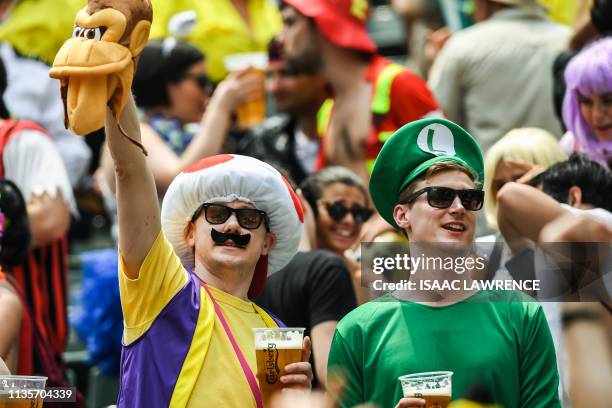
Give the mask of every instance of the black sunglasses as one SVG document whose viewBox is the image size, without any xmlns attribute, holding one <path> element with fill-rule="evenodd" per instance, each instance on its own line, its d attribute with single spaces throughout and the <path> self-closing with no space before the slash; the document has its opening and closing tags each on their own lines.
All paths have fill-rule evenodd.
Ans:
<svg viewBox="0 0 612 408">
<path fill-rule="evenodd" d="M 271 78 L 272 77 L 274 73 L 276 73 L 283 77 L 295 77 L 300 75 L 307 74 L 307 73 L 302 71 L 302 70 L 292 67 L 288 66 L 279 69 L 275 71 L 274 69 L 269 69 L 266 74 L 267 78 Z"/>
<path fill-rule="evenodd" d="M 183 79 L 191 79 L 195 80 L 197 84 L 201 89 L 206 90 L 211 90 L 212 88 L 212 83 L 206 73 L 186 73 L 180 78 Z"/>
<path fill-rule="evenodd" d="M 332 203 L 324 203 L 324 204 L 329 215 L 334 221 L 339 222 L 350 212 L 351 213 L 356 224 L 362 224 L 366 222 L 373 214 L 373 210 L 369 209 L 369 208 L 356 205 L 350 208 L 348 208 L 340 201 Z"/>
<path fill-rule="evenodd" d="M 203 204 L 195 211 L 191 221 L 194 222 L 200 215 L 204 211 L 206 221 L 212 225 L 221 224 L 227 221 L 234 212 L 240 226 L 246 229 L 257 229 L 264 220 L 268 230 L 268 224 L 266 212 L 260 210 L 248 208 L 233 208 L 220 204 L 206 203 Z"/>
<path fill-rule="evenodd" d="M 432 207 L 443 209 L 447 208 L 451 206 L 456 196 L 458 195 L 463 206 L 467 210 L 472 211 L 476 211 L 482 208 L 484 197 L 484 191 L 481 190 L 471 189 L 456 190 L 448 187 L 427 187 L 410 194 L 403 202 L 407 204 L 416 200 L 422 193 L 427 193 L 427 198 L 428 204 Z"/>
</svg>

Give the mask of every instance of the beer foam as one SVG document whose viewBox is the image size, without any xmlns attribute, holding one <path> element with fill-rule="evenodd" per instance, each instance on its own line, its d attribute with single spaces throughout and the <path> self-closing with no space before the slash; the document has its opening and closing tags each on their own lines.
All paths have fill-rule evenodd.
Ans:
<svg viewBox="0 0 612 408">
<path fill-rule="evenodd" d="M 229 55 L 224 58 L 224 62 L 225 68 L 229 71 L 238 71 L 246 69 L 252 67 L 261 70 L 265 70 L 268 65 L 268 58 L 267 53 L 263 52 L 251 52 L 247 53 L 241 53 Z"/>
<path fill-rule="evenodd" d="M 303 335 L 303 331 L 294 330 L 290 331 L 278 331 L 270 329 L 271 330 L 263 330 L 255 331 L 254 335 L 255 337 L 255 349 L 264 350 L 269 348 L 271 344 L 280 349 L 302 349 Z"/>
</svg>

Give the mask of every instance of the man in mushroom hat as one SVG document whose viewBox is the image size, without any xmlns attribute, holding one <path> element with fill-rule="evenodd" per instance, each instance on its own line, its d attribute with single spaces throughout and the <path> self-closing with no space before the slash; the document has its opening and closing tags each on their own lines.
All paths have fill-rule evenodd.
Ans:
<svg viewBox="0 0 612 408">
<path fill-rule="evenodd" d="M 520 293 L 471 289 L 471 270 L 459 272 L 455 261 L 448 272 L 445 267 L 415 267 L 400 278 L 414 282 L 451 275 L 450 279 L 459 279 L 467 283 L 470 290 L 426 291 L 396 290 L 349 313 L 337 326 L 329 356 L 329 370 L 339 369 L 346 375 L 347 384 L 340 406 L 351 407 L 368 401 L 384 407 L 417 407 L 426 405 L 419 393 L 404 397 L 398 377 L 414 373 L 452 371 L 452 398 L 458 398 L 466 395 L 473 386 L 480 386 L 491 392 L 494 402 L 505 407 L 559 407 L 557 370 L 554 349 L 549 329 L 540 305 Z M 459 126 L 445 119 L 424 119 L 407 124 L 392 135 L 383 147 L 375 162 L 369 188 L 375 206 L 385 220 L 404 231 L 410 239 L 410 255 L 432 257 L 451 246 L 467 264 L 464 249 L 473 246 L 477 211 L 481 209 L 484 197 L 482 190 L 484 171 L 482 153 L 474 138 Z"/>
<path fill-rule="evenodd" d="M 255 375 L 257 369 L 252 327 L 275 327 L 280 323 L 249 300 L 262 290 L 267 275 L 283 267 L 296 252 L 302 229 L 303 213 L 296 195 L 278 171 L 256 159 L 235 155 L 221 155 L 202 159 L 178 175 L 167 190 L 160 215 L 154 181 L 141 150 L 122 136 L 114 116 L 106 113 L 106 132 L 116 171 L 119 229 L 119 279 L 125 326 L 121 367 L 121 385 L 118 406 L 174 407 L 197 406 L 264 406 Z M 310 340 L 305 338 L 301 362 L 287 365 L 281 383 L 292 388 L 310 389 L 312 370 L 309 362 Z M 120 118 L 122 128 L 135 140 L 140 141 L 138 120 L 132 96 Z"/>
</svg>

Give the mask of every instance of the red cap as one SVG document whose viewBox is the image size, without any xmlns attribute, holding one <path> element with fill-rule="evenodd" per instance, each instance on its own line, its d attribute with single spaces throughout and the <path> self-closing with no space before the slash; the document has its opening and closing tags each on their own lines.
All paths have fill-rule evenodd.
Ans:
<svg viewBox="0 0 612 408">
<path fill-rule="evenodd" d="M 342 47 L 374 54 L 377 48 L 376 45 L 367 32 L 367 21 L 370 9 L 368 0 L 285 0 L 285 3 L 295 8 L 302 14 L 308 17 L 313 18 L 320 32 L 332 43 Z"/>
</svg>

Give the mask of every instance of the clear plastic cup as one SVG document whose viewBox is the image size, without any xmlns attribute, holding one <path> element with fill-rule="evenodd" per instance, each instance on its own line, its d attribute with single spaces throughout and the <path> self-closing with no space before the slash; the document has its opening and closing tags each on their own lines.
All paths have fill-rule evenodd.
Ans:
<svg viewBox="0 0 612 408">
<path fill-rule="evenodd" d="M 404 397 L 411 397 L 426 399 L 426 408 L 446 408 L 450 402 L 452 394 L 452 378 L 453 372 L 449 371 L 440 371 L 438 372 L 428 372 L 411 374 L 399 377 Z"/>
<path fill-rule="evenodd" d="M 21 376 L 5 375 L 0 377 L 0 408 L 40 408 L 43 404 L 44 391 L 47 377 L 31 376 Z"/>
<path fill-rule="evenodd" d="M 270 395 L 274 392 L 280 390 L 284 384 L 280 382 L 280 377 L 285 374 L 285 366 L 289 364 L 301 361 L 303 338 L 305 328 L 253 328 L 257 362 L 257 376 L 262 393 Z"/>
<path fill-rule="evenodd" d="M 229 72 L 244 71 L 243 76 L 254 76 L 259 78 L 260 85 L 257 98 L 245 103 L 236 109 L 237 126 L 244 129 L 250 128 L 262 122 L 265 118 L 266 114 L 265 91 L 265 81 L 268 59 L 266 53 L 241 53 L 229 55 L 224 59 L 224 65 Z"/>
</svg>

